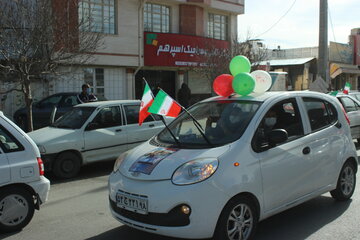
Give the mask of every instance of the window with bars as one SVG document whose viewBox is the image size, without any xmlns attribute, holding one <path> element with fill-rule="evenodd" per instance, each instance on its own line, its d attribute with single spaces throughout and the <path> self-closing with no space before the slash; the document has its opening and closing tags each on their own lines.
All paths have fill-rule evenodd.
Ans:
<svg viewBox="0 0 360 240">
<path fill-rule="evenodd" d="M 144 29 L 145 31 L 158 32 L 166 33 L 170 32 L 170 8 L 166 6 L 157 4 L 150 3 L 146 3 L 144 7 Z"/>
<path fill-rule="evenodd" d="M 221 40 L 227 40 L 228 30 L 228 18 L 227 16 L 209 13 L 208 20 L 208 37 Z"/>
<path fill-rule="evenodd" d="M 79 19 L 80 25 L 83 31 L 96 32 L 108 34 L 116 34 L 116 23 L 115 18 L 116 20 L 115 7 L 115 0 L 81 0 L 79 3 Z"/>
<path fill-rule="evenodd" d="M 104 74 L 104 69 L 102 68 L 85 68 L 84 71 L 84 82 L 90 84 L 92 91 L 97 97 L 98 99 L 102 97 L 103 98 L 105 97 L 105 93 Z"/>
</svg>

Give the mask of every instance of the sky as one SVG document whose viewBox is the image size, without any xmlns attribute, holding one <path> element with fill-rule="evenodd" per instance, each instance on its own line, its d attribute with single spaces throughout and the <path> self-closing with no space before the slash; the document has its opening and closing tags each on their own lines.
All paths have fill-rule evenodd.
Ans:
<svg viewBox="0 0 360 240">
<path fill-rule="evenodd" d="M 273 49 L 279 46 L 283 49 L 290 48 L 313 47 L 318 46 L 319 30 L 319 10 L 320 0 L 245 0 L 245 13 L 238 16 L 238 31 L 240 40 L 253 39 L 262 39 L 268 49 Z M 360 28 L 360 0 L 328 0 L 328 42 L 333 41 L 343 43 L 348 43 L 348 38 L 352 28 Z"/>
</svg>

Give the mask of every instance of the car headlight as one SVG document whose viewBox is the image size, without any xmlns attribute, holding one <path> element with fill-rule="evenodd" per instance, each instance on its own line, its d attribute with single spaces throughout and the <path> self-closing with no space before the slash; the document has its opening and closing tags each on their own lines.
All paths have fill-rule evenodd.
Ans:
<svg viewBox="0 0 360 240">
<path fill-rule="evenodd" d="M 205 158 L 203 159 L 198 159 L 190 161 L 186 163 L 181 166 L 173 173 L 172 180 L 173 184 L 178 185 L 186 185 L 195 183 L 200 182 L 208 178 L 215 172 L 218 167 L 219 161 L 215 158 Z"/>
<path fill-rule="evenodd" d="M 130 152 L 129 151 L 122 153 L 116 160 L 113 168 L 113 172 L 117 172 L 121 164 L 128 154 Z"/>
<path fill-rule="evenodd" d="M 46 152 L 46 150 L 44 146 L 43 145 L 39 145 L 37 146 L 41 154 L 45 154 Z"/>
</svg>

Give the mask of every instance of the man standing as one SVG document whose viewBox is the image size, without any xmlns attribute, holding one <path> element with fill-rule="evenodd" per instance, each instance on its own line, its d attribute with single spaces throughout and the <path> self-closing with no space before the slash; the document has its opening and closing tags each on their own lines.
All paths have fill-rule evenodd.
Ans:
<svg viewBox="0 0 360 240">
<path fill-rule="evenodd" d="M 181 87 L 178 92 L 178 101 L 184 108 L 188 108 L 190 104 L 191 92 L 191 91 L 187 84 L 183 83 Z"/>
<path fill-rule="evenodd" d="M 98 100 L 96 96 L 95 95 L 91 93 L 90 89 L 90 85 L 88 84 L 83 84 L 82 87 L 82 91 L 78 96 L 79 99 L 82 103 L 93 102 Z"/>
</svg>

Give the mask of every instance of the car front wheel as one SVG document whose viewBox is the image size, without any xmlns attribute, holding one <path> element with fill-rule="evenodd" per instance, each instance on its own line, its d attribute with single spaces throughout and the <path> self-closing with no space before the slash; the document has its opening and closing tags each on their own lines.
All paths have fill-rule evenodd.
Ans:
<svg viewBox="0 0 360 240">
<path fill-rule="evenodd" d="M 249 198 L 241 196 L 230 200 L 223 210 L 220 216 L 215 233 L 214 237 L 218 240 L 240 240 L 247 240 L 252 239 L 255 233 L 258 221 L 258 214 L 255 207 L 253 203 Z"/>
<path fill-rule="evenodd" d="M 18 231 L 25 227 L 29 223 L 33 216 L 34 212 L 34 200 L 31 194 L 27 191 L 21 188 L 15 187 L 11 188 L 6 188 L 2 191 L 0 191 L 0 231 L 5 232 L 11 232 Z"/>
<path fill-rule="evenodd" d="M 330 192 L 332 197 L 336 199 L 336 200 L 343 201 L 350 199 L 355 189 L 356 181 L 356 170 L 354 164 L 348 161 L 343 165 L 337 183 L 337 188 L 334 190 Z"/>
<path fill-rule="evenodd" d="M 81 165 L 81 161 L 78 155 L 72 152 L 66 152 L 62 153 L 57 157 L 53 166 L 53 172 L 57 177 L 65 179 L 71 178 L 75 177 L 79 173 Z"/>
</svg>

